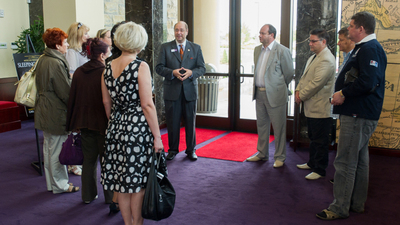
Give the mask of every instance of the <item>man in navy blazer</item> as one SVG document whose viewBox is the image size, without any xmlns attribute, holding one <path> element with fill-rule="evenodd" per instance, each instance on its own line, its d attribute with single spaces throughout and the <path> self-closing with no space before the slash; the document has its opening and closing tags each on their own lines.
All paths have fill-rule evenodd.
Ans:
<svg viewBox="0 0 400 225">
<path fill-rule="evenodd" d="M 197 160 L 197 156 L 195 153 L 196 140 L 195 129 L 196 111 L 198 91 L 198 85 L 197 78 L 203 75 L 206 70 L 204 60 L 200 46 L 187 40 L 186 37 L 188 34 L 188 26 L 185 22 L 181 21 L 174 25 L 175 40 L 165 43 L 161 46 L 161 50 L 156 67 L 156 71 L 159 75 L 164 77 L 164 95 L 166 118 L 168 134 L 169 147 L 167 160 L 172 160 L 179 151 L 180 123 L 182 115 L 185 119 L 186 141 L 187 148 L 185 152 L 190 160 Z"/>
</svg>

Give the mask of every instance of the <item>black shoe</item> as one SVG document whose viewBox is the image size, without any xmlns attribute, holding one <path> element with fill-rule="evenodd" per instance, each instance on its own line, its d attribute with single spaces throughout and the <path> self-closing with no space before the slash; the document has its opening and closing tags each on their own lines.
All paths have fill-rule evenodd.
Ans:
<svg viewBox="0 0 400 225">
<path fill-rule="evenodd" d="M 109 215 L 113 213 L 114 213 L 114 214 L 119 212 L 120 211 L 118 203 L 112 202 L 109 207 L 110 210 Z"/>
<path fill-rule="evenodd" d="M 169 152 L 167 156 L 166 157 L 167 160 L 171 160 L 175 158 L 175 156 L 179 153 L 173 152 Z"/>
<path fill-rule="evenodd" d="M 334 179 L 332 179 L 331 178 L 330 183 L 334 184 Z"/>
<path fill-rule="evenodd" d="M 187 157 L 191 160 L 193 161 L 197 160 L 198 157 L 197 156 L 194 151 L 187 153 Z"/>
</svg>

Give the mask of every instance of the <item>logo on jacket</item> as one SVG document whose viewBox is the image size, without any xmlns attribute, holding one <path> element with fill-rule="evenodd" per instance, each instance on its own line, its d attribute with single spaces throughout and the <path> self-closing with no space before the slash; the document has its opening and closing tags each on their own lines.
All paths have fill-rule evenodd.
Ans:
<svg viewBox="0 0 400 225">
<path fill-rule="evenodd" d="M 373 66 L 378 67 L 378 62 L 374 61 L 375 60 L 370 60 L 370 65 Z"/>
</svg>

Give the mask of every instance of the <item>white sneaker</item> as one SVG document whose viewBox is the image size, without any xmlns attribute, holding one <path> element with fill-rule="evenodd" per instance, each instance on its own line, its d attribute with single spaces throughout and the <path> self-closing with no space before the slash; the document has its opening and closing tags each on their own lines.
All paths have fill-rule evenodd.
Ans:
<svg viewBox="0 0 400 225">
<path fill-rule="evenodd" d="M 302 164 L 297 164 L 297 168 L 302 169 L 308 170 L 311 169 L 308 165 L 309 164 L 306 163 Z"/>
<path fill-rule="evenodd" d="M 324 177 L 320 175 L 317 173 L 313 172 L 309 174 L 305 177 L 305 178 L 309 180 L 314 180 Z"/>
<path fill-rule="evenodd" d="M 284 164 L 284 162 L 277 160 L 276 160 L 273 165 L 274 168 L 282 167 Z"/>
</svg>

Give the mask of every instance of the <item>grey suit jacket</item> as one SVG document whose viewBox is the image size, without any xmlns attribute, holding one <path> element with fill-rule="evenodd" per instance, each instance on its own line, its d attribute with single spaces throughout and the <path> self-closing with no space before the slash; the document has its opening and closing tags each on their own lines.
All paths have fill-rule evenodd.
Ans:
<svg viewBox="0 0 400 225">
<path fill-rule="evenodd" d="M 288 85 L 291 81 L 294 75 L 293 60 L 289 49 L 279 43 L 275 42 L 270 52 L 268 59 L 264 76 L 264 80 L 266 89 L 266 94 L 269 102 L 272 107 L 280 106 L 286 104 L 288 100 Z M 260 45 L 255 48 L 254 53 L 254 60 L 255 68 L 257 68 L 257 64 L 260 53 L 261 53 L 262 45 Z M 253 101 L 256 97 L 256 91 L 255 80 L 254 78 L 253 87 Z"/>
<path fill-rule="evenodd" d="M 335 77 L 335 58 L 327 47 L 318 54 L 313 61 L 314 54 L 309 58 L 302 76 L 295 90 L 300 92 L 299 93 L 300 98 L 303 102 L 304 106 L 304 112 L 306 117 L 315 118 L 327 118 L 331 116 L 331 105 L 328 99 L 332 96 Z"/>
<path fill-rule="evenodd" d="M 187 40 L 184 52 L 183 59 L 181 60 L 179 52 L 175 40 L 172 41 L 162 44 L 160 50 L 160 54 L 157 62 L 156 71 L 159 75 L 164 77 L 164 100 L 170 100 L 172 101 L 177 100 L 183 87 L 184 96 L 187 101 L 192 101 L 197 100 L 198 90 L 198 85 L 197 78 L 205 74 L 206 70 L 204 60 L 200 46 Z M 191 77 L 187 79 L 182 82 L 172 75 L 172 71 L 182 67 L 192 70 L 193 73 Z"/>
</svg>

